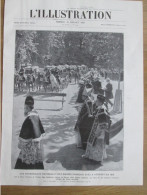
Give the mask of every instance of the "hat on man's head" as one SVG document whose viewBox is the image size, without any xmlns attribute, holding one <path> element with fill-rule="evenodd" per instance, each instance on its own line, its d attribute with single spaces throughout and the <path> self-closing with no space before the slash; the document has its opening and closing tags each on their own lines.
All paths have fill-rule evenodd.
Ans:
<svg viewBox="0 0 147 195">
<path fill-rule="evenodd" d="M 97 99 L 104 101 L 105 101 L 105 96 L 101 94 L 98 94 L 97 97 Z"/>
<path fill-rule="evenodd" d="M 28 105 L 29 105 L 33 106 L 34 104 L 34 98 L 31 96 L 27 96 L 25 100 L 25 104 Z"/>
</svg>

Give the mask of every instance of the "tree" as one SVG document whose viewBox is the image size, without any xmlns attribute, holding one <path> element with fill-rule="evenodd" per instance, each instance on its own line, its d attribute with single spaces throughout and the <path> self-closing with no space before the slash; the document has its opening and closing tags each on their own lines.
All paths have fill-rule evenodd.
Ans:
<svg viewBox="0 0 147 195">
<path fill-rule="evenodd" d="M 65 31 L 67 32 L 61 31 L 16 31 L 16 64 L 26 63 L 37 64 L 41 67 L 43 67 L 46 65 L 58 65 L 62 64 L 77 65 L 84 64 L 89 67 L 98 66 L 98 67 L 112 70 L 115 69 L 123 70 L 123 34 L 119 33 L 111 33 L 89 32 L 71 32 Z"/>
</svg>

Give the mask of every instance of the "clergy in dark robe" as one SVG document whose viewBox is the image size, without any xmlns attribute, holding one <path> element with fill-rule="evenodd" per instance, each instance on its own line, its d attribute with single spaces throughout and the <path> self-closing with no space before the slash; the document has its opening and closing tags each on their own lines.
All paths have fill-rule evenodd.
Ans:
<svg viewBox="0 0 147 195">
<path fill-rule="evenodd" d="M 103 94 L 102 86 L 100 81 L 99 78 L 97 78 L 91 83 L 93 84 L 94 94 Z"/>
<path fill-rule="evenodd" d="M 76 102 L 79 103 L 83 103 L 84 101 L 82 97 L 85 86 L 84 81 L 80 81 L 79 83 L 79 87 L 78 96 Z"/>
<path fill-rule="evenodd" d="M 94 117 L 92 117 L 93 109 L 93 101 L 91 97 L 92 88 L 85 88 L 83 92 L 83 93 L 82 97 L 84 102 L 79 113 L 77 121 L 75 126 L 75 130 L 77 133 L 76 142 L 77 140 L 77 147 L 83 147 L 81 148 L 86 149 L 87 144 L 87 140 L 89 136 L 92 125 L 93 125 Z"/>
<path fill-rule="evenodd" d="M 96 104 L 96 108 L 93 113 L 94 118 L 93 125 L 90 132 L 87 142 L 87 146 L 85 154 L 84 153 L 83 157 L 100 162 L 102 164 L 103 164 L 103 160 L 107 158 L 106 149 L 106 145 L 109 145 L 109 133 L 111 122 L 110 116 L 106 107 L 105 106 L 105 98 L 103 95 L 99 94 L 95 103 Z"/>
<path fill-rule="evenodd" d="M 22 125 L 19 137 L 19 142 L 18 147 L 20 150 L 20 152 L 18 158 L 16 162 L 15 169 L 44 169 L 42 156 L 41 145 L 41 140 L 44 133 L 44 129 L 38 114 L 34 109 L 34 100 L 32 96 L 27 96 L 25 101 L 24 110 L 24 114 L 26 117 Z"/>
</svg>

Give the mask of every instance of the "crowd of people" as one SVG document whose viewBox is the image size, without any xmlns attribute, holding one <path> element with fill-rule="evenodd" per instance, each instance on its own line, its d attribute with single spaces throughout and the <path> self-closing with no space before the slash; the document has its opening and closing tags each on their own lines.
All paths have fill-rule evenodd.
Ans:
<svg viewBox="0 0 147 195">
<path fill-rule="evenodd" d="M 85 150 L 85 154 L 82 156 L 93 160 L 99 161 L 102 165 L 104 159 L 107 157 L 106 151 L 106 147 L 109 143 L 109 131 L 111 122 L 110 115 L 108 110 L 109 106 L 107 105 L 113 106 L 113 103 L 109 100 L 113 98 L 112 88 L 113 90 L 112 85 L 110 81 L 111 80 L 107 78 L 107 83 L 105 88 L 103 90 L 101 83 L 99 79 L 94 80 L 96 81 L 91 82 L 88 80 L 85 81 L 80 83 L 80 87 L 78 96 L 77 101 L 78 102 L 82 103 L 81 109 L 79 113 L 77 121 L 75 127 L 77 146 L 78 147 L 82 148 Z"/>
<path fill-rule="evenodd" d="M 89 82 L 84 85 L 84 89 L 81 96 L 82 101 L 82 105 L 77 118 L 77 121 L 74 128 L 76 137 L 76 143 L 78 148 L 82 148 L 85 152 L 82 157 L 89 159 L 94 160 L 102 164 L 104 159 L 107 158 L 106 147 L 109 143 L 109 131 L 111 123 L 111 119 L 108 110 L 108 103 L 107 99 L 104 94 L 101 94 L 102 90 L 98 90 L 97 93 L 94 91 L 90 82 Z M 19 136 L 19 142 L 18 146 L 20 150 L 20 153 L 16 162 L 15 169 L 44 169 L 43 164 L 42 153 L 40 141 L 42 140 L 42 137 L 45 132 L 42 124 L 38 114 L 34 109 L 34 100 L 32 96 L 27 96 L 25 101 L 24 108 L 24 114 L 26 117 L 21 129 Z M 81 86 L 78 92 L 81 93 Z M 92 94 L 96 93 L 95 98 Z M 111 84 L 108 82 L 108 86 Z"/>
<path fill-rule="evenodd" d="M 70 76 L 73 70 L 69 69 L 65 75 L 68 75 L 69 83 L 70 83 L 72 79 L 78 83 L 79 87 L 76 103 L 80 103 L 80 110 L 78 114 L 77 121 L 74 128 L 76 137 L 76 143 L 78 148 L 82 148 L 84 151 L 82 157 L 89 159 L 94 160 L 102 164 L 104 159 L 107 158 L 106 148 L 109 143 L 109 133 L 111 122 L 111 120 L 109 112 L 109 108 L 113 106 L 112 100 L 113 96 L 113 86 L 111 82 L 110 78 L 106 78 L 102 77 L 97 69 L 89 69 L 82 72 L 80 69 L 75 69 L 78 76 L 74 77 Z M 32 96 L 27 96 L 25 103 L 24 110 L 24 114 L 26 118 L 22 126 L 19 137 L 19 142 L 18 146 L 20 150 L 20 153 L 15 166 L 15 169 L 43 169 L 43 161 L 41 153 L 40 142 L 45 131 L 44 130 L 38 114 L 34 109 L 34 100 Z M 46 78 L 50 80 L 51 83 L 52 75 L 56 78 L 59 85 L 61 85 L 61 71 L 60 73 L 56 67 L 54 70 L 47 70 L 45 73 Z"/>
<path fill-rule="evenodd" d="M 82 97 L 84 101 L 82 105 L 81 109 L 78 115 L 77 121 L 74 128 L 76 137 L 76 143 L 78 148 L 82 148 L 84 151 L 82 157 L 96 161 L 102 165 L 105 158 L 107 158 L 106 147 L 109 143 L 109 132 L 111 123 L 111 119 L 106 105 L 106 100 L 103 94 L 97 94 L 96 100 L 93 100 L 91 96 L 91 89 L 85 89 Z M 15 169 L 44 169 L 43 162 L 42 154 L 41 141 L 45 132 L 42 124 L 38 114 L 36 110 L 34 110 L 34 100 L 32 96 L 27 96 L 25 100 L 24 109 L 24 114 L 26 118 L 25 119 L 20 130 L 18 147 L 20 151 L 18 158 L 16 162 Z"/>
<path fill-rule="evenodd" d="M 15 71 L 14 78 L 14 86 L 15 91 L 23 91 L 27 89 L 27 90 L 38 91 L 42 90 L 47 91 L 59 91 L 67 87 L 69 83 L 73 82 L 75 84 L 79 82 L 80 77 L 86 73 L 87 73 L 87 69 L 86 66 L 67 66 L 69 65 L 64 66 L 58 65 L 60 66 L 46 66 L 45 68 L 33 69 L 33 67 L 25 68 L 21 67 L 20 70 Z"/>
<path fill-rule="evenodd" d="M 111 81 L 110 78 L 106 77 L 106 78 L 101 76 L 100 72 L 95 69 L 95 70 L 88 72 L 88 74 L 83 78 L 79 81 L 79 90 L 76 102 L 82 104 L 78 117 L 75 127 L 77 147 L 82 148 L 85 150 L 85 154 L 83 154 L 83 157 L 100 162 L 102 165 L 104 159 L 107 158 L 106 149 L 107 145 L 109 145 L 109 133 L 111 122 L 109 111 L 113 106 L 112 100 L 113 98 L 113 86 Z"/>
<path fill-rule="evenodd" d="M 109 104 L 112 108 L 113 104 L 111 100 L 112 98 L 113 100 L 113 86 L 110 79 L 108 77 L 107 79 L 102 81 L 98 75 L 94 76 L 96 77 L 92 76 L 89 76 L 91 77 L 81 80 L 80 79 L 79 85 L 79 89 L 78 96 L 76 101 L 78 102 L 76 103 L 82 103 L 84 102 L 83 97 L 85 90 L 91 89 L 91 91 L 93 95 L 94 96 L 98 94 L 104 95 L 105 97 L 106 103 L 108 107 Z M 107 84 L 104 84 L 105 83 Z"/>
<path fill-rule="evenodd" d="M 78 81 L 82 82 L 86 80 L 90 81 L 93 86 L 94 93 L 100 92 L 99 91 L 101 87 L 101 82 L 100 84 L 99 80 L 100 77 L 105 79 L 110 78 L 115 74 L 117 75 L 116 79 L 114 75 L 113 79 L 119 80 L 117 78 L 118 77 L 118 73 L 116 73 L 108 71 L 102 69 L 98 70 L 97 68 L 88 68 L 87 66 L 83 65 L 78 65 L 80 66 L 74 65 L 59 65 L 57 66 L 47 66 L 44 68 L 33 69 L 33 66 L 28 68 L 27 67 L 23 68 L 22 65 L 19 70 L 15 71 L 14 78 L 14 90 L 17 91 L 23 91 L 27 90 L 31 91 L 41 91 L 39 90 L 48 91 L 54 91 L 58 92 L 62 90 L 67 87 L 69 83 L 73 83 L 76 84 L 80 82 Z"/>
</svg>

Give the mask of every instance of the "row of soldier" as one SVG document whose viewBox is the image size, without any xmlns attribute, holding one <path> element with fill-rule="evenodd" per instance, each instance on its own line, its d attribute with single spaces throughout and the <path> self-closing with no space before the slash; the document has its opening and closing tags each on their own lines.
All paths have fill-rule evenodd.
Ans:
<svg viewBox="0 0 147 195">
<path fill-rule="evenodd" d="M 62 71 L 57 68 L 51 70 L 49 69 L 42 71 L 34 72 L 30 72 L 26 74 L 24 72 L 23 68 L 21 68 L 20 71 L 16 72 L 14 76 L 14 83 L 15 89 L 19 90 L 17 91 L 23 91 L 26 87 L 30 92 L 30 90 L 35 91 L 33 90 L 39 91 L 43 88 L 46 92 L 47 90 L 51 91 L 55 91 L 58 92 L 59 90 L 67 87 L 69 83 L 74 82 L 75 84 L 78 83 L 80 76 L 80 75 L 79 71 L 72 70 L 68 70 Z"/>
<path fill-rule="evenodd" d="M 90 68 L 82 68 L 82 69 L 77 67 L 73 69 L 71 68 L 67 68 L 63 70 L 58 69 L 58 67 L 53 68 L 55 69 L 47 69 L 43 71 L 34 72 L 30 72 L 26 74 L 24 73 L 24 69 L 22 68 L 14 74 L 14 83 L 15 89 L 19 91 L 23 91 L 26 87 L 28 91 L 32 90 L 40 91 L 42 88 L 45 91 L 49 90 L 50 91 L 55 91 L 57 92 L 67 87 L 69 83 L 73 83 L 75 84 L 79 83 L 79 81 L 88 77 L 93 87 L 94 93 L 96 94 L 101 90 L 100 94 L 101 93 L 103 92 L 101 89 L 101 85 L 97 78 L 100 76 L 104 76 L 105 75 L 101 75 L 101 71 L 99 71 L 95 68 L 96 69 Z"/>
</svg>

